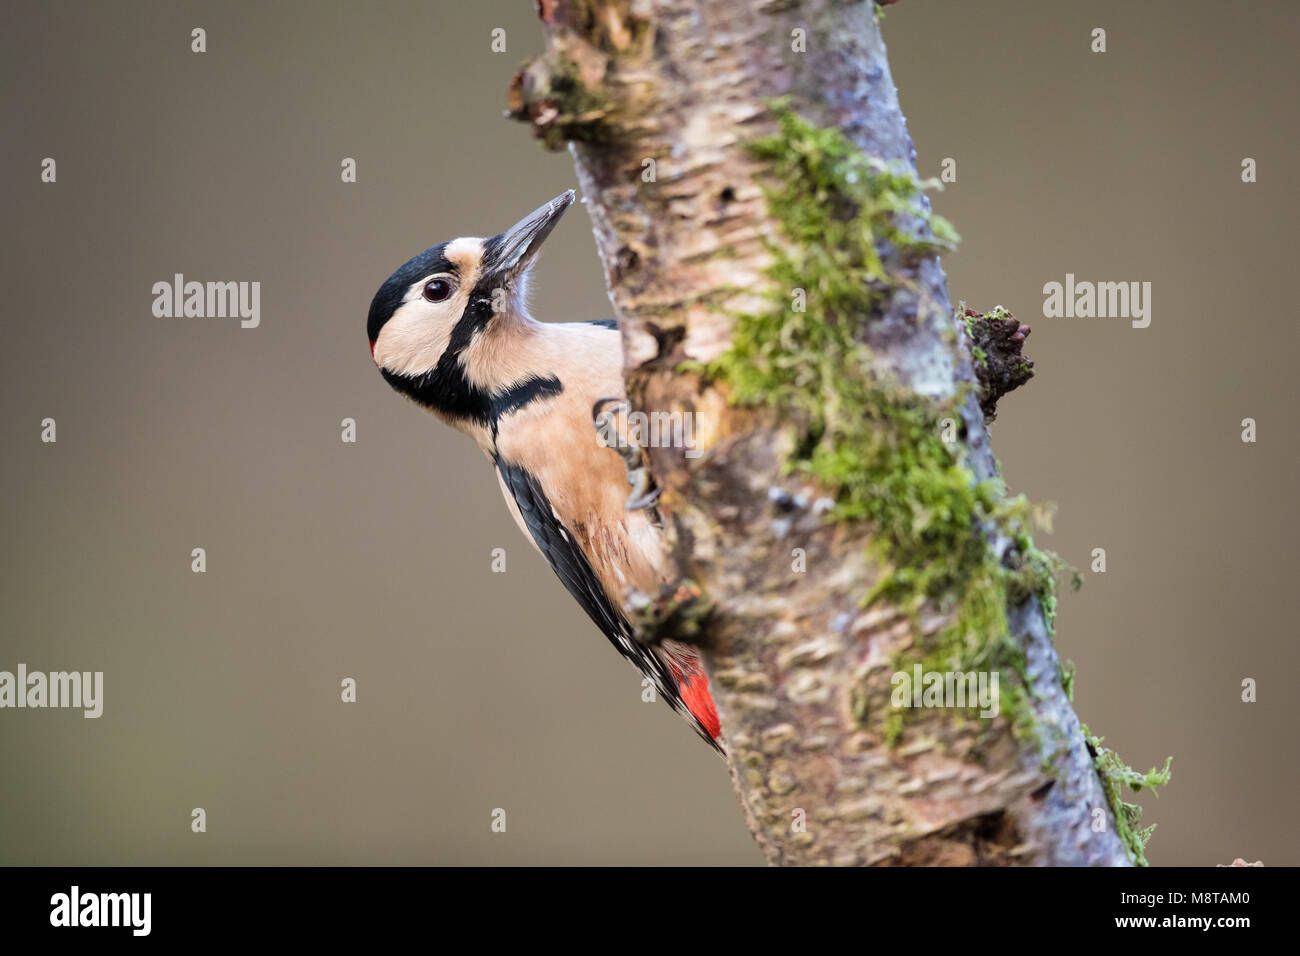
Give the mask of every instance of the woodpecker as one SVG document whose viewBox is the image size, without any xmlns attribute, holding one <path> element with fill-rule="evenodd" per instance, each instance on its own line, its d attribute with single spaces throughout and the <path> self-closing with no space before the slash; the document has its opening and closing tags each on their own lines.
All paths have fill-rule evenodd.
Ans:
<svg viewBox="0 0 1300 956">
<path fill-rule="evenodd" d="M 569 189 L 500 234 L 489 238 L 463 237 L 440 243 L 409 259 L 384 282 L 370 304 L 367 327 L 372 359 L 389 385 L 474 441 L 492 463 L 509 512 L 594 623 L 701 737 L 721 753 L 718 719 L 697 649 L 677 642 L 641 643 L 621 608 L 629 588 L 654 595 L 665 581 L 662 563 L 662 527 L 646 495 L 628 494 L 629 475 L 622 456 L 598 438 L 592 417 L 611 401 L 623 400 L 621 337 L 614 320 L 559 323 L 537 322 L 525 305 L 530 272 L 543 243 L 575 199 Z"/>
</svg>

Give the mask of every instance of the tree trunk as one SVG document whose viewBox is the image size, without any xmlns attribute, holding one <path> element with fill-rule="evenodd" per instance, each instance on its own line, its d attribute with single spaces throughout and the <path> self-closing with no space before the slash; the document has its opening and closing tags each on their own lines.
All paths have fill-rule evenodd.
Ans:
<svg viewBox="0 0 1300 956">
<path fill-rule="evenodd" d="M 639 409 L 694 413 L 700 458 L 688 458 L 680 447 L 646 449 L 680 577 L 699 587 L 708 611 L 703 646 L 738 794 L 755 838 L 773 864 L 1125 864 L 1131 858 L 1066 692 L 1050 635 L 1050 567 L 1027 539 L 1024 514 L 1000 492 L 964 325 L 953 318 L 928 199 L 897 183 L 914 176 L 913 154 L 871 2 L 840 0 L 537 0 L 548 52 L 522 69 L 510 90 L 510 107 L 551 148 L 570 143 L 623 337 L 629 397 Z M 999 716 L 984 720 L 959 707 L 899 708 L 892 691 L 914 666 L 997 673 L 1003 698 Z M 798 230 L 821 215 L 837 229 L 868 228 L 875 250 L 829 265 L 818 237 Z M 975 508 L 953 547 L 978 546 L 941 575 L 930 520 L 948 520 L 948 498 Z M 807 367 L 784 361 L 780 332 L 764 340 L 762 319 L 783 303 Z M 904 492 L 934 478 L 942 490 L 932 513 L 882 491 L 892 481 L 895 466 Z M 800 206 L 790 169 L 831 177 Z M 931 429 L 948 429 L 954 471 L 934 459 Z M 751 367 L 767 369 L 787 392 L 771 394 L 745 381 Z M 861 443 L 863 461 L 835 459 L 847 436 Z M 878 207 L 864 207 L 861 179 L 844 168 L 866 170 Z M 826 146 L 829 162 L 808 158 L 811 143 Z M 656 626 L 671 631 L 675 615 L 665 612 Z M 858 156 L 836 164 L 840 144 Z M 966 487 L 942 485 L 958 472 Z M 790 305 L 803 291 L 806 312 Z"/>
</svg>

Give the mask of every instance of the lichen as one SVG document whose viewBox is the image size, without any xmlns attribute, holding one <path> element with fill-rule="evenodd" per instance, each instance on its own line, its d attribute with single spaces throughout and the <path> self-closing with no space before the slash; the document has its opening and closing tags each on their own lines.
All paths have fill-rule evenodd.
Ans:
<svg viewBox="0 0 1300 956">
<path fill-rule="evenodd" d="M 1167 757 L 1162 769 L 1153 768 L 1144 773 L 1136 771 L 1119 757 L 1114 751 L 1101 745 L 1104 738 L 1093 735 L 1085 724 L 1082 730 L 1116 822 L 1117 835 L 1129 853 L 1136 866 L 1148 866 L 1145 849 L 1155 828 L 1155 823 L 1139 829 L 1143 811 L 1140 805 L 1127 802 L 1123 799 L 1123 792 L 1126 787 L 1135 793 L 1147 788 L 1158 796 L 1158 788 L 1168 784 L 1171 778 L 1171 757 Z"/>
</svg>

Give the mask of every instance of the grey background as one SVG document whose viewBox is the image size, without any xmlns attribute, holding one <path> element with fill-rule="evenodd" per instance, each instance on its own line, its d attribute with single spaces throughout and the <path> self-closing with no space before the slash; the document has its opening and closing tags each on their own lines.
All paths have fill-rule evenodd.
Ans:
<svg viewBox="0 0 1300 956">
<path fill-rule="evenodd" d="M 530 2 L 424 3 L 12 3 L 0 39 L 5 147 L 0 153 L 4 293 L 0 668 L 104 670 L 106 711 L 98 721 L 67 711 L 0 711 L 0 863 L 759 863 L 722 765 L 664 705 L 641 703 L 638 675 L 611 650 L 509 521 L 488 465 L 474 446 L 394 394 L 373 370 L 364 342 L 364 314 L 376 286 L 405 258 L 444 238 L 497 231 L 576 181 L 567 154 L 547 154 L 500 114 L 511 72 L 542 45 Z M 1106 547 L 1110 569 L 1061 601 L 1057 645 L 1076 665 L 1080 716 L 1137 766 L 1175 755 L 1173 786 L 1148 806 L 1153 863 L 1300 862 L 1296 791 L 1294 423 L 1297 13 L 1293 3 L 903 1 L 883 24 L 923 175 L 955 157 L 959 179 L 935 200 L 965 240 L 945 261 L 953 297 L 983 308 L 1002 302 L 1030 324 L 1038 378 L 1006 402 L 993 436 L 1010 487 L 1061 507 L 1049 544 L 1086 571 L 1092 547 Z M 536 314 L 552 321 L 610 314 L 584 211 L 577 209 L 552 238 L 535 283 Z M 1041 285 L 1069 272 L 1083 279 L 1152 281 L 1153 325 L 1139 332 L 1120 320 L 1043 320 Z M 154 319 L 150 286 L 178 271 L 195 280 L 261 280 L 262 327 L 244 331 L 234 319 Z M 1259 679 L 1259 703 L 1239 702 L 1241 678 Z M 1088 52 L 1092 27 L 1108 29 L 1109 53 Z M 359 703 L 338 702 L 342 677 L 358 679 Z M 1259 183 L 1240 183 L 1241 157 L 1258 159 Z M 490 574 L 491 548 L 507 548 L 509 573 Z M 358 159 L 359 183 L 339 182 L 342 157 Z M 1239 442 L 1244 416 L 1259 421 L 1259 444 Z M 39 442 L 43 417 L 58 419 L 58 444 Z M 208 573 L 190 573 L 190 549 L 207 548 Z M 190 833 L 190 808 L 207 809 L 208 833 Z M 190 53 L 192 27 L 208 29 L 208 53 Z M 342 417 L 358 420 L 358 444 L 340 442 Z M 39 182 L 44 156 L 57 158 L 58 183 Z M 489 52 L 491 28 L 506 28 L 508 52 Z M 494 807 L 508 810 L 508 833 L 489 832 Z"/>
</svg>

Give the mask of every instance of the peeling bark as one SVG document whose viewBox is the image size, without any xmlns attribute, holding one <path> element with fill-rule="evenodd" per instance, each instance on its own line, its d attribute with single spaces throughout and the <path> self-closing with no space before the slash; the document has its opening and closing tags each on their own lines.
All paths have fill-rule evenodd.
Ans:
<svg viewBox="0 0 1300 956">
<path fill-rule="evenodd" d="M 891 661 L 946 626 L 949 614 L 932 601 L 917 613 L 879 601 L 861 605 L 879 571 L 868 556 L 873 530 L 863 523 L 828 522 L 820 503 L 827 491 L 785 470 L 801 424 L 777 410 L 733 407 L 723 386 L 679 368 L 686 362 L 708 363 L 729 349 L 735 313 L 763 308 L 772 243 L 781 241 L 761 187 L 766 170 L 745 146 L 773 129 L 770 98 L 787 96 L 796 112 L 823 127 L 837 127 L 865 154 L 914 166 L 914 157 L 871 3 L 840 0 L 542 0 L 536 4 L 548 45 L 546 54 L 521 70 L 509 92 L 509 109 L 551 147 L 569 142 L 623 336 L 629 396 L 640 409 L 695 412 L 703 456 L 690 461 L 677 448 L 647 448 L 678 571 L 705 592 L 711 607 L 705 649 L 735 784 L 752 832 L 771 862 L 785 864 L 1124 864 L 1129 861 L 1066 693 L 1043 610 L 1033 596 L 1008 609 L 1007 620 L 1025 658 L 1034 733 L 1017 734 L 1005 719 L 967 721 L 939 708 L 919 711 L 892 746 L 860 720 L 862 712 L 888 707 Z M 897 265 L 903 277 L 857 329 L 884 373 L 918 396 L 961 401 L 966 463 L 978 480 L 996 474 L 976 387 L 970 353 L 953 347 L 958 330 L 937 256 Z M 1006 536 L 990 528 L 988 545 L 1000 559 L 1017 560 Z M 791 573 L 794 548 L 805 551 L 808 573 Z M 791 50 L 795 29 L 805 30 L 807 53 Z M 1100 808 L 1106 829 L 1091 830 Z"/>
</svg>

